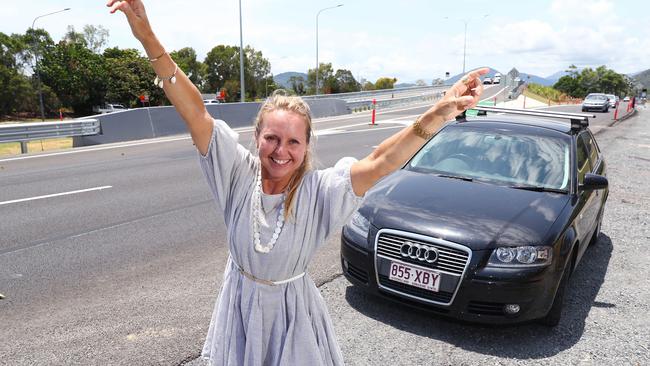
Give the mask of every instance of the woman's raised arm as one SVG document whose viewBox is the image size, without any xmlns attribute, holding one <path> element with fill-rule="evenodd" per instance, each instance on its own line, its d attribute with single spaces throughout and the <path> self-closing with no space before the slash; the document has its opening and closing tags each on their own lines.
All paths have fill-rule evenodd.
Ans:
<svg viewBox="0 0 650 366">
<path fill-rule="evenodd" d="M 133 34 L 142 44 L 147 54 L 155 72 L 162 81 L 165 93 L 187 125 L 188 129 L 197 148 L 201 154 L 207 153 L 213 126 L 211 117 L 204 105 L 199 91 L 196 87 L 170 57 L 152 30 L 142 1 L 138 0 L 109 0 L 107 4 L 111 12 L 121 11 L 125 14 Z"/>
<path fill-rule="evenodd" d="M 382 142 L 372 153 L 365 158 L 353 164 L 351 168 L 351 179 L 354 192 L 360 196 L 373 186 L 378 180 L 398 169 L 427 141 L 429 136 L 436 132 L 448 121 L 454 118 L 463 111 L 476 105 L 483 90 L 480 76 L 487 73 L 490 69 L 482 68 L 469 73 L 457 82 L 448 90 L 443 98 L 418 118 L 414 124 L 405 128 Z"/>
</svg>

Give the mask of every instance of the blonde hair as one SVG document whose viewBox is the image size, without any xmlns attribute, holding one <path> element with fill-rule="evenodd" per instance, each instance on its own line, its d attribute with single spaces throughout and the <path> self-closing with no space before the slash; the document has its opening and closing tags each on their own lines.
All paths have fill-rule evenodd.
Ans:
<svg viewBox="0 0 650 366">
<path fill-rule="evenodd" d="M 264 115 L 276 110 L 282 110 L 295 113 L 304 118 L 306 126 L 306 136 L 307 148 L 303 162 L 299 168 L 295 171 L 290 180 L 287 187 L 287 193 L 285 199 L 285 220 L 291 216 L 293 209 L 292 205 L 295 199 L 295 195 L 304 175 L 312 169 L 312 153 L 311 149 L 312 133 L 312 121 L 310 107 L 303 99 L 297 96 L 289 96 L 283 89 L 278 89 L 264 101 L 256 117 L 254 125 L 256 140 L 260 133 Z"/>
</svg>

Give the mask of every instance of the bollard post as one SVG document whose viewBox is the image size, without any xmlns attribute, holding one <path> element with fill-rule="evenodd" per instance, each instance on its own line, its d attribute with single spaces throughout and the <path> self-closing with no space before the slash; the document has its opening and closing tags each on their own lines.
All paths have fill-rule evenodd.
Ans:
<svg viewBox="0 0 650 366">
<path fill-rule="evenodd" d="M 498 105 L 497 104 L 497 99 L 496 95 L 493 99 L 494 106 Z"/>
<path fill-rule="evenodd" d="M 60 121 L 63 121 L 62 108 L 60 108 L 59 111 L 60 117 Z"/>
<path fill-rule="evenodd" d="M 372 114 L 371 125 L 375 125 L 376 113 L 376 100 L 377 99 L 373 98 L 372 103 Z"/>
<path fill-rule="evenodd" d="M 617 122 L 617 118 L 619 109 L 619 105 L 617 101 L 615 108 L 616 106 L 614 114 L 614 122 Z"/>
<path fill-rule="evenodd" d="M 526 107 L 526 96 L 524 93 L 523 105 L 523 109 L 527 108 Z"/>
</svg>

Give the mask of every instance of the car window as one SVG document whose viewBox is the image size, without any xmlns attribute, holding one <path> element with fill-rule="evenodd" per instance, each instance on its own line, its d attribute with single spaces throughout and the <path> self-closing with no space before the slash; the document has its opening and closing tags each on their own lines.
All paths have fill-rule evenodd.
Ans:
<svg viewBox="0 0 650 366">
<path fill-rule="evenodd" d="M 482 128 L 460 127 L 449 126 L 432 138 L 427 145 L 416 154 L 405 169 L 435 174 L 456 175 L 501 185 L 527 185 L 558 189 L 569 189 L 569 139 L 542 134 L 538 135 L 530 135 L 511 131 L 493 130 Z"/>
<path fill-rule="evenodd" d="M 591 167 L 595 167 L 598 161 L 598 157 L 599 153 L 598 148 L 592 136 L 589 133 L 585 132 L 581 134 L 580 138 L 584 140 L 584 144 L 586 148 Z"/>
<path fill-rule="evenodd" d="M 583 183 L 585 174 L 591 171 L 591 165 L 589 161 L 589 154 L 588 149 L 582 134 L 577 139 L 577 145 L 576 158 L 578 173 L 578 183 Z"/>
<path fill-rule="evenodd" d="M 604 95 L 588 95 L 586 99 L 595 100 L 605 100 L 608 98 Z"/>
</svg>

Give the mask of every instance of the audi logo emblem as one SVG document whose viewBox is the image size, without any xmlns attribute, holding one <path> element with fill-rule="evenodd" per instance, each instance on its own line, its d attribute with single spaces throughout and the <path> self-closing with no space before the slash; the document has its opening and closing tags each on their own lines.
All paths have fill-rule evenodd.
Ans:
<svg viewBox="0 0 650 366">
<path fill-rule="evenodd" d="M 438 258 L 438 249 L 425 245 L 418 244 L 407 241 L 400 247 L 400 253 L 402 257 L 406 257 L 418 260 L 423 262 L 432 263 L 436 262 Z"/>
</svg>

